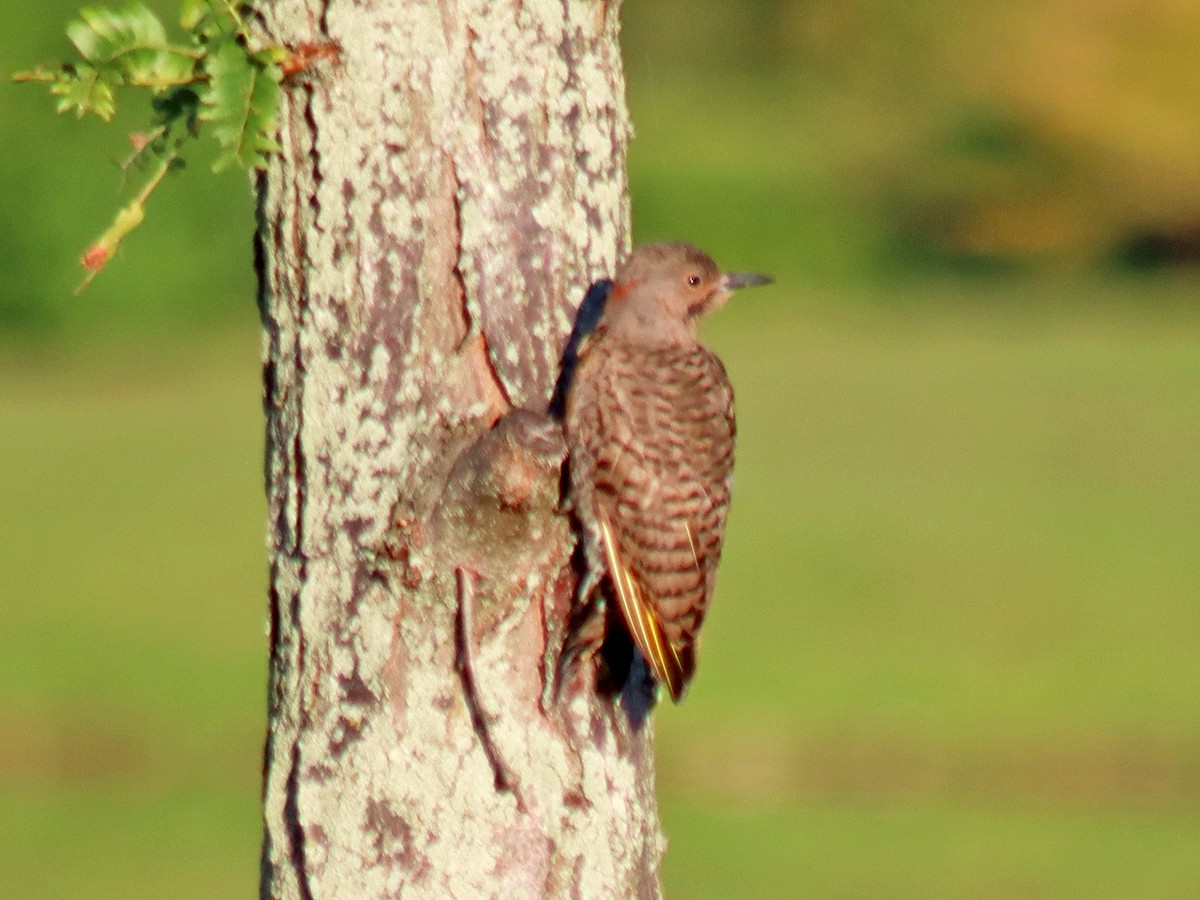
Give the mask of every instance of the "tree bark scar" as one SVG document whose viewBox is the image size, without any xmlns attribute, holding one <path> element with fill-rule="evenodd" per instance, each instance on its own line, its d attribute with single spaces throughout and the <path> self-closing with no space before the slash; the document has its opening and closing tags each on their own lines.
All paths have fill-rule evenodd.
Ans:
<svg viewBox="0 0 1200 900">
<path fill-rule="evenodd" d="M 479 333 L 479 325 L 475 317 L 471 312 L 468 300 L 469 294 L 463 274 L 463 255 L 462 236 L 463 214 L 462 205 L 463 185 L 454 156 L 446 155 L 450 184 L 448 192 L 451 196 L 453 239 L 453 261 L 451 271 L 451 276 L 454 282 L 458 300 L 461 305 L 461 313 L 465 326 L 465 332 L 455 352 L 463 352 L 472 337 Z"/>
<path fill-rule="evenodd" d="M 460 175 L 458 166 L 453 157 L 448 157 L 448 166 L 451 179 L 450 193 L 453 207 L 454 260 L 451 274 L 457 289 L 461 307 L 461 313 L 466 326 L 465 333 L 455 351 L 459 354 L 477 352 L 481 355 L 481 365 L 476 366 L 476 375 L 482 395 L 493 394 L 499 402 L 493 421 L 514 406 L 512 399 L 497 367 L 493 351 L 481 326 L 478 307 L 473 311 L 463 273 L 463 211 L 462 206 L 465 187 Z"/>
<path fill-rule="evenodd" d="M 484 333 L 480 332 L 479 336 L 482 347 L 482 354 L 487 373 L 490 377 L 492 384 L 502 400 L 504 405 L 500 413 L 501 415 L 506 411 L 514 408 L 514 403 L 497 368 L 487 337 Z"/>
<path fill-rule="evenodd" d="M 492 740 L 487 713 L 484 709 L 472 658 L 474 634 L 474 576 L 461 566 L 455 569 L 457 593 L 456 637 L 457 651 L 456 663 L 463 686 L 464 699 L 474 728 L 493 773 L 495 790 L 511 792 L 516 798 L 519 810 L 525 812 L 525 805 L 518 788 L 517 780 Z"/>
<path fill-rule="evenodd" d="M 300 753 L 297 736 L 293 744 L 291 764 L 287 782 L 287 795 L 284 812 L 289 836 L 289 858 L 292 864 L 301 900 L 313 900 L 313 895 L 309 881 L 309 874 L 305 854 L 305 837 L 298 808 Z"/>
</svg>

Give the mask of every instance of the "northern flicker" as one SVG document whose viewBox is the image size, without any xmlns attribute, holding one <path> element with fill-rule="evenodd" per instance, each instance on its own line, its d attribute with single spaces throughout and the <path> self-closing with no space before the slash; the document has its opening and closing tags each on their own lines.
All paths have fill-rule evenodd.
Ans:
<svg viewBox="0 0 1200 900">
<path fill-rule="evenodd" d="M 684 243 L 639 246 L 616 275 L 599 325 L 582 343 L 566 399 L 565 426 L 569 452 L 570 501 L 583 532 L 587 572 L 580 589 L 575 626 L 563 657 L 567 667 L 594 655 L 605 636 L 605 595 L 617 604 L 623 623 L 655 678 L 678 703 L 695 671 L 697 638 L 713 595 L 729 503 L 734 453 L 735 424 L 732 391 L 722 362 L 696 337 L 698 319 L 723 305 L 736 288 L 768 283 L 771 279 L 757 274 L 723 273 L 709 256 Z M 601 590 L 606 575 L 610 590 Z"/>
</svg>

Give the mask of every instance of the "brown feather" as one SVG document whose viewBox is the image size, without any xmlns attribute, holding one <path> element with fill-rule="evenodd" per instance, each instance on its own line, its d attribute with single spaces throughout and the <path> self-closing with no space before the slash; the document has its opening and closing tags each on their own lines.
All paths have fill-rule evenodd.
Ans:
<svg viewBox="0 0 1200 900">
<path fill-rule="evenodd" d="M 681 699 L 685 685 L 685 673 L 678 651 L 665 635 L 655 612 L 645 601 L 643 591 L 628 566 L 623 563 L 611 526 L 606 517 L 601 513 L 600 526 L 608 567 L 620 608 L 634 642 L 650 666 L 657 680 L 666 686 L 673 700 L 677 702 Z"/>
</svg>

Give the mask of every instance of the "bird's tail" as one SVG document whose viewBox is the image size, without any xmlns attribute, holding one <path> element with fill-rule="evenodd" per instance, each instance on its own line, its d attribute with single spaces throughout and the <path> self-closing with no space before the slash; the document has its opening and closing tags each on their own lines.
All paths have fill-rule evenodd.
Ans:
<svg viewBox="0 0 1200 900">
<path fill-rule="evenodd" d="M 686 685 L 686 671 L 678 651 L 665 634 L 654 610 L 645 600 L 642 589 L 633 573 L 621 559 L 612 527 L 606 516 L 600 512 L 599 519 L 602 541 L 609 571 L 621 611 L 634 642 L 649 665 L 656 679 L 665 686 L 674 702 L 680 702 Z"/>
</svg>

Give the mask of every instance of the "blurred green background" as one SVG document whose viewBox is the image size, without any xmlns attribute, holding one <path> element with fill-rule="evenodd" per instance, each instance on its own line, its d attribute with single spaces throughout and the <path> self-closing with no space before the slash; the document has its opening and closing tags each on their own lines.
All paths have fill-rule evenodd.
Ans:
<svg viewBox="0 0 1200 900">
<path fill-rule="evenodd" d="M 725 564 L 697 681 L 685 705 L 658 714 L 666 889 L 672 897 L 1193 897 L 1200 893 L 1200 320 L 1200 65 L 1200 6 L 1166 0 L 969 4 L 922 0 L 628 0 L 624 13 L 629 92 L 637 133 L 630 164 L 638 239 L 689 238 L 730 266 L 774 272 L 778 286 L 740 298 L 705 329 L 730 369 L 740 401 L 739 468 Z M 203 156 L 151 198 L 148 220 L 82 298 L 76 259 L 121 202 L 121 129 L 57 116 L 40 86 L 0 86 L 0 566 L 0 897 L 243 897 L 257 885 L 259 771 L 265 706 L 265 569 L 257 326 L 251 265 L 252 203 L 244 175 L 211 176 Z M 0 42 L 0 70 L 61 58 L 74 0 L 10 8 Z M 126 130 L 141 128 L 144 103 L 134 98 L 121 118 Z"/>
</svg>

